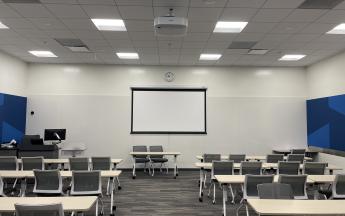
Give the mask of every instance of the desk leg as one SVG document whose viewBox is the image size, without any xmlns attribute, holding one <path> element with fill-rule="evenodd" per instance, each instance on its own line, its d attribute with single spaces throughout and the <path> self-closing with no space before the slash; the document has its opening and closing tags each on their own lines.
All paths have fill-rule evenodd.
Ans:
<svg viewBox="0 0 345 216">
<path fill-rule="evenodd" d="M 200 177 L 199 182 L 200 180 L 199 189 L 199 201 L 202 202 L 203 200 L 203 181 L 204 175 L 203 168 L 200 168 Z"/>
<path fill-rule="evenodd" d="M 330 169 L 329 172 L 330 175 L 333 175 L 333 169 Z"/>
<path fill-rule="evenodd" d="M 61 163 L 61 169 L 63 172 L 65 168 L 64 163 Z"/>
<path fill-rule="evenodd" d="M 225 184 L 222 185 L 223 193 L 223 216 L 226 216 L 226 208 L 227 194 L 227 185 Z"/>
<path fill-rule="evenodd" d="M 110 182 L 111 201 L 110 199 L 110 215 L 113 216 L 115 215 L 114 212 L 116 210 L 116 206 L 114 206 L 114 177 L 111 177 L 110 180 L 111 184 Z"/>
<path fill-rule="evenodd" d="M 176 179 L 178 175 L 177 160 L 177 155 L 174 155 L 174 178 Z"/>
<path fill-rule="evenodd" d="M 136 158 L 137 157 L 133 156 L 133 168 L 132 175 L 132 179 L 135 179 L 136 177 Z"/>
<path fill-rule="evenodd" d="M 119 178 L 117 176 L 116 178 L 118 190 L 121 190 L 122 188 L 120 184 Z M 114 164 L 114 170 L 118 170 L 116 168 L 117 164 L 115 162 Z"/>
<path fill-rule="evenodd" d="M 21 180 L 21 187 L 19 196 L 22 197 L 24 197 L 26 192 L 26 180 L 27 179 L 23 178 Z"/>
</svg>

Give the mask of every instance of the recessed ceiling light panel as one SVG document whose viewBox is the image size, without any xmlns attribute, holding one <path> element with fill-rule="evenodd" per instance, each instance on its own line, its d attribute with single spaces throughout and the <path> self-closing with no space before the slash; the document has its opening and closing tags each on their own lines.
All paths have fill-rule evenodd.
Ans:
<svg viewBox="0 0 345 216">
<path fill-rule="evenodd" d="M 50 51 L 32 50 L 34 51 L 29 51 L 29 53 L 37 57 L 44 57 L 46 58 L 59 57 L 57 56 L 53 53 Z"/>
<path fill-rule="evenodd" d="M 0 23 L 0 29 L 8 29 L 9 27 L 5 25 L 1 22 Z"/>
<path fill-rule="evenodd" d="M 307 55 L 299 54 L 288 54 L 283 56 L 278 60 L 283 61 L 297 61 L 305 57 Z"/>
<path fill-rule="evenodd" d="M 342 23 L 338 25 L 331 30 L 326 33 L 328 34 L 345 34 L 345 23 Z"/>
<path fill-rule="evenodd" d="M 200 60 L 216 60 L 220 59 L 222 55 L 220 54 L 201 54 L 200 57 L 199 61 Z"/>
<path fill-rule="evenodd" d="M 138 53 L 116 53 L 119 58 L 122 59 L 139 59 L 139 57 Z"/>
<path fill-rule="evenodd" d="M 239 33 L 245 28 L 248 23 L 249 22 L 232 22 L 222 21 L 218 21 L 215 27 L 213 32 L 218 33 Z"/>
<path fill-rule="evenodd" d="M 103 31 L 127 31 L 126 27 L 125 26 L 124 21 L 120 19 L 91 19 L 94 24 L 97 28 L 98 30 Z"/>
</svg>

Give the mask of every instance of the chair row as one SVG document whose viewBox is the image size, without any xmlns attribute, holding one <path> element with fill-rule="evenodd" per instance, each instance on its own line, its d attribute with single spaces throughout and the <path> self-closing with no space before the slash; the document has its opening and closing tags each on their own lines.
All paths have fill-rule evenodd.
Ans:
<svg viewBox="0 0 345 216">
<path fill-rule="evenodd" d="M 268 154 L 266 157 L 266 162 L 269 163 L 277 163 L 280 161 L 284 161 L 284 155 L 282 154 Z M 221 154 L 204 154 L 203 157 L 203 162 L 207 163 L 215 160 L 217 161 L 222 159 Z M 246 161 L 246 155 L 244 154 L 230 154 L 228 158 L 228 160 L 234 161 L 235 163 L 239 163 L 243 161 Z M 303 154 L 289 154 L 287 157 L 287 161 L 297 161 L 301 163 L 303 163 L 305 160 L 305 155 Z"/>
<path fill-rule="evenodd" d="M 69 158 L 69 169 L 72 170 L 111 170 L 112 168 L 111 157 L 91 157 L 91 165 L 90 163 L 90 159 L 86 157 L 75 157 L 73 158 Z M 22 161 L 21 170 L 34 170 L 32 169 L 44 170 L 45 168 L 44 157 L 22 157 L 21 159 Z M 0 170 L 19 170 L 19 164 L 17 158 L 13 156 L 0 156 Z"/>
<path fill-rule="evenodd" d="M 102 206 L 101 214 L 103 214 L 103 203 L 101 199 L 102 195 L 102 190 L 101 171 L 72 171 L 72 178 L 70 192 L 69 190 L 69 195 L 74 196 L 98 196 L 101 202 Z M 33 192 L 34 193 L 39 196 L 58 196 L 65 195 L 63 191 L 63 187 L 62 178 L 59 170 L 39 170 L 33 169 L 35 182 Z M 2 178 L 0 176 L 0 196 L 6 196 L 3 191 L 3 186 L 4 186 Z"/>
</svg>

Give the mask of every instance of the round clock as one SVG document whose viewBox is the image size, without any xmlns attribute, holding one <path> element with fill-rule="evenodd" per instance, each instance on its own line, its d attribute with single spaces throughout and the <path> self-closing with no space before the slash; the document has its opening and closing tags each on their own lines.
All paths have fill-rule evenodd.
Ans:
<svg viewBox="0 0 345 216">
<path fill-rule="evenodd" d="M 172 72 L 166 72 L 164 75 L 164 79 L 168 82 L 172 82 L 174 80 L 175 76 L 176 75 Z"/>
</svg>

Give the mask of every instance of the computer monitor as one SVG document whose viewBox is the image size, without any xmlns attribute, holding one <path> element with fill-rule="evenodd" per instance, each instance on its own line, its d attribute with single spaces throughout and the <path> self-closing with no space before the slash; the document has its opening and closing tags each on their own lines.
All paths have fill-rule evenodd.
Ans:
<svg viewBox="0 0 345 216">
<path fill-rule="evenodd" d="M 44 138 L 44 140 L 49 141 L 58 141 L 65 140 L 66 134 L 66 129 L 45 129 Z"/>
</svg>

